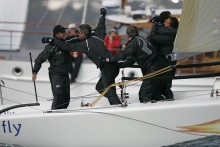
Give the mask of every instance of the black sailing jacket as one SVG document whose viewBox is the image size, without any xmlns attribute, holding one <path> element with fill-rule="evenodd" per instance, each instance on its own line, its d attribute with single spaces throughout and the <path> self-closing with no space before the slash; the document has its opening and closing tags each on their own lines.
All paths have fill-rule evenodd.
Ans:
<svg viewBox="0 0 220 147">
<path fill-rule="evenodd" d="M 71 60 L 69 51 L 66 51 L 62 50 L 55 46 L 50 44 L 47 44 L 45 47 L 45 48 L 38 56 L 35 60 L 35 64 L 34 67 L 33 72 L 38 73 L 42 65 L 42 63 L 48 60 L 50 64 L 50 67 L 48 68 L 50 73 L 62 74 L 66 74 L 71 71 Z M 56 38 L 55 36 L 54 38 Z"/>
<path fill-rule="evenodd" d="M 142 46 L 143 48 L 143 43 L 141 39 L 135 38 L 130 38 L 130 39 L 127 44 L 125 49 L 118 54 L 110 57 L 110 62 L 116 62 L 121 60 L 125 60 L 127 59 L 127 61 L 123 63 L 124 62 L 119 63 L 119 67 L 127 67 L 133 65 L 136 61 L 138 64 L 141 68 L 145 68 L 146 64 L 151 60 L 158 54 L 154 53 L 151 55 L 145 58 L 139 58 L 143 55 Z M 151 50 L 154 50 L 152 47 Z M 128 58 L 128 57 L 132 56 L 130 57 L 132 58 Z"/>
<path fill-rule="evenodd" d="M 162 26 L 157 26 L 157 34 L 153 36 L 151 36 L 151 40 L 156 44 L 158 45 L 158 53 L 159 53 L 165 56 L 171 53 L 173 50 L 174 43 L 177 32 L 177 28 L 170 28 Z"/>
<path fill-rule="evenodd" d="M 89 37 L 82 41 L 77 43 L 66 43 L 63 41 L 55 39 L 53 40 L 53 44 L 58 47 L 65 50 L 70 51 L 77 52 L 81 52 L 85 53 L 88 58 L 94 63 L 95 63 L 97 67 L 100 67 L 101 63 L 100 58 L 107 58 L 113 55 L 109 51 L 104 44 L 103 40 L 106 35 L 105 16 L 102 15 L 99 19 L 99 22 L 97 26 L 94 30 L 94 32 L 91 37 Z"/>
</svg>

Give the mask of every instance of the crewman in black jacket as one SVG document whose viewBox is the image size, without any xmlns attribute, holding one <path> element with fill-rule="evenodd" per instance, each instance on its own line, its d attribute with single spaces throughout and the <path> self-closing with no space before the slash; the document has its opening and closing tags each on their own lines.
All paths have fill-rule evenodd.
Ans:
<svg viewBox="0 0 220 147">
<path fill-rule="evenodd" d="M 117 63 L 102 63 L 100 59 L 101 58 L 107 58 L 113 55 L 109 51 L 104 44 L 103 40 L 106 35 L 105 16 L 107 12 L 104 8 L 100 8 L 101 16 L 97 27 L 93 30 L 93 34 L 91 27 L 87 24 L 83 24 L 79 26 L 78 34 L 80 38 L 82 41 L 78 43 L 67 43 L 58 39 L 54 38 L 53 40 L 49 40 L 51 39 L 45 36 L 42 40 L 47 43 L 49 42 L 58 47 L 64 50 L 76 52 L 81 52 L 85 53 L 88 58 L 95 64 L 96 64 L 97 68 L 100 68 L 101 72 L 101 77 L 98 82 L 96 86 L 96 90 L 100 93 L 102 93 L 106 87 L 114 83 L 115 83 L 115 79 L 117 76 L 119 72 L 119 68 L 117 67 Z M 109 103 L 112 105 L 121 104 L 121 102 L 118 97 L 116 93 L 116 89 L 117 88 L 113 87 L 104 95 L 108 98 Z"/>
<path fill-rule="evenodd" d="M 160 54 L 166 59 L 169 65 L 175 65 L 176 63 L 176 61 L 171 61 L 168 57 L 168 55 L 172 53 L 174 45 L 175 38 L 176 36 L 179 23 L 177 18 L 173 17 L 170 17 L 165 21 L 163 26 L 154 26 L 157 27 L 157 31 L 156 35 L 150 37 L 152 41 L 158 45 L 159 45 L 158 52 Z M 165 96 L 165 99 L 169 99 L 170 100 L 175 98 L 171 89 L 172 85 L 172 79 L 167 79 L 164 84 L 162 88 L 161 94 Z M 167 76 L 172 77 L 176 76 L 175 75 L 176 69 L 175 67 L 173 70 L 168 72 Z"/>
<path fill-rule="evenodd" d="M 104 62 L 116 62 L 118 61 L 127 59 L 127 62 L 122 63 L 121 62 L 120 67 L 128 67 L 132 65 L 136 62 L 141 68 L 143 76 L 144 75 L 154 72 L 167 66 L 167 65 L 164 58 L 157 54 L 155 47 L 151 45 L 151 42 L 146 43 L 146 40 L 140 37 L 139 36 L 138 28 L 132 25 L 127 28 L 126 33 L 128 37 L 129 40 L 124 50 L 118 54 L 110 57 L 111 58 L 104 59 Z M 161 98 L 160 92 L 159 92 L 164 81 L 165 80 L 154 80 L 150 78 L 148 79 L 143 80 L 141 87 L 139 91 L 139 99 L 141 103 L 146 103 L 151 101 L 152 100 L 156 100 Z M 152 29 L 151 33 L 153 36 L 154 30 L 154 29 Z M 160 77 L 158 76 L 163 76 L 166 74 L 161 74 L 157 76 Z M 131 55 L 131 58 L 127 58 L 130 57 Z"/>
<path fill-rule="evenodd" d="M 62 50 L 58 47 L 51 44 L 47 44 L 44 49 L 38 56 L 35 60 L 35 63 L 33 71 L 34 73 L 32 77 L 32 81 L 36 80 L 36 76 L 40 69 L 42 65 L 42 63 L 48 60 L 50 64 L 49 71 L 49 77 L 53 94 L 53 101 L 51 109 L 64 109 L 68 107 L 70 100 L 70 83 L 68 73 L 71 69 L 71 62 L 70 55 L 69 51 L 66 51 Z M 54 27 L 53 32 L 53 38 L 58 40 L 62 40 L 62 41 L 66 40 L 66 28 L 65 28 L 60 25 L 58 25 Z"/>
</svg>

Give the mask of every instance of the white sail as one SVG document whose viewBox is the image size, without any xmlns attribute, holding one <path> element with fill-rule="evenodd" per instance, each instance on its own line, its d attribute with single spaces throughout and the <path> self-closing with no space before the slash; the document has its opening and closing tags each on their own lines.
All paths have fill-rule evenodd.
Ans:
<svg viewBox="0 0 220 147">
<path fill-rule="evenodd" d="M 176 59 L 179 59 L 199 54 L 204 52 L 208 52 L 215 51 L 220 49 L 220 0 L 212 0 L 212 2 L 211 2 L 207 0 L 185 0 L 183 6 L 180 23 L 174 47 L 174 51 L 176 54 Z"/>
<path fill-rule="evenodd" d="M 1 36 L 0 43 L 0 50 L 17 50 L 20 48 L 20 44 L 22 39 L 23 33 L 20 32 L 25 30 L 25 24 L 22 22 L 26 22 L 26 18 L 28 9 L 29 0 L 14 0 L 16 1 L 8 0 L 1 0 L 0 13 L 0 21 L 4 23 L 0 23 L 0 32 Z M 19 24 L 17 23 L 18 21 L 19 23 Z M 9 31 L 12 30 L 14 31 Z M 13 13 L 12 11 L 13 9 Z"/>
</svg>

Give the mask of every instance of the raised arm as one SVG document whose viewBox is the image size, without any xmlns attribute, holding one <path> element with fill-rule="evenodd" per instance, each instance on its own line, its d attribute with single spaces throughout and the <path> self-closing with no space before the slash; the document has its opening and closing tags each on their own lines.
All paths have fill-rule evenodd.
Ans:
<svg viewBox="0 0 220 147">
<path fill-rule="evenodd" d="M 104 38 L 106 35 L 106 31 L 105 20 L 105 16 L 107 13 L 107 11 L 103 8 L 101 8 L 100 11 L 101 15 L 99 19 L 99 21 L 96 28 L 94 30 L 94 35 L 99 37 L 104 40 Z"/>
</svg>

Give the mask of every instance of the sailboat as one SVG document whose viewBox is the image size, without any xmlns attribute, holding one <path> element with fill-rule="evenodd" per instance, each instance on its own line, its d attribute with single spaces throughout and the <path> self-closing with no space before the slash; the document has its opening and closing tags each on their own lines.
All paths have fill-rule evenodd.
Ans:
<svg viewBox="0 0 220 147">
<path fill-rule="evenodd" d="M 109 106 L 105 97 L 100 100 L 101 96 L 97 98 L 89 99 L 91 107 L 74 107 L 73 101 L 67 110 L 51 110 L 48 106 L 52 103 L 48 101 L 39 101 L 40 106 L 23 107 L 6 111 L 1 110 L 0 121 L 0 141 L 4 143 L 15 144 L 20 144 L 33 147 L 42 146 L 75 146 L 79 147 L 90 146 L 102 146 L 106 147 L 117 146 L 138 146 L 142 147 L 151 146 L 155 147 L 173 144 L 179 142 L 186 141 L 220 133 L 219 127 L 220 121 L 220 112 L 219 85 L 220 78 L 216 77 L 215 81 L 211 90 L 176 92 L 174 93 L 175 101 L 160 101 L 156 103 L 138 103 L 138 95 L 131 95 L 127 101 L 127 105 L 117 105 Z M 185 0 L 183 6 L 180 24 L 175 43 L 173 56 L 175 59 L 186 58 L 190 56 L 204 52 L 218 50 L 220 44 L 219 39 L 220 35 L 216 33 L 220 27 L 220 0 L 214 0 L 210 1 L 202 0 Z M 144 75 L 149 77 L 150 75 Z"/>
<path fill-rule="evenodd" d="M 0 74 L 0 78 L 5 84 L 0 81 L 0 91 L 2 91 L 2 97 L 0 96 L 1 101 L 0 105 L 22 103 L 34 100 L 34 95 L 33 84 L 30 79 L 31 75 L 30 62 L 28 61 L 28 54 L 26 52 L 31 50 L 24 50 L 22 53 L 22 48 L 20 54 L 24 54 L 20 57 L 27 59 L 25 60 L 21 59 L 16 59 L 10 60 L 6 59 L 4 60 L 0 60 L 0 68 L 1 66 Z M 80 69 L 77 79 L 76 78 L 77 83 L 71 85 L 71 97 L 77 97 L 81 95 L 86 95 L 91 93 L 95 91 L 94 85 L 97 83 L 100 75 L 100 71 L 96 68 L 94 64 L 87 62 L 83 62 Z M 199 80 L 197 79 L 190 79 L 174 80 L 172 90 L 176 91 L 197 90 L 210 90 L 214 82 L 214 78 L 204 78 Z M 45 62 L 42 67 L 38 75 L 37 82 L 36 80 L 37 86 L 38 98 L 40 101 L 52 99 L 51 87 L 49 82 L 48 71 L 49 63 Z M 141 21 L 137 21 L 123 15 L 107 15 L 105 19 L 111 20 L 115 22 L 121 21 L 124 23 L 129 19 L 128 23 L 135 24 L 139 23 L 141 27 L 143 24 L 147 24 L 148 27 L 151 26 L 150 23 L 146 23 L 148 19 Z M 128 68 L 120 70 L 124 72 L 124 77 L 138 77 L 142 76 L 141 70 L 137 68 Z M 138 93 L 141 82 L 128 86 L 127 85 L 126 90 L 131 94 Z M 172 14 L 179 17 L 182 9 L 174 10 L 170 9 Z M 36 55 L 40 52 L 37 50 L 32 50 L 32 54 L 36 59 Z M 18 14 L 22 14 L 26 17 L 27 8 L 26 6 L 23 13 L 15 13 Z M 159 9 L 155 11 L 157 15 L 165 9 Z M 116 78 L 116 82 L 121 79 L 121 74 Z M 21 17 L 23 18 L 17 21 L 21 22 L 25 21 L 25 17 Z M 147 10 L 146 13 L 148 16 L 152 13 Z M 16 36 L 11 39 L 15 42 Z M 82 23 L 85 21 L 84 13 Z M 15 54 L 18 52 L 10 52 L 10 54 Z M 26 1 L 25 6 L 27 5 L 29 1 Z M 85 6 L 89 3 L 85 1 Z M 116 7 L 115 4 L 110 7 Z M 119 88 L 118 94 L 120 94 L 120 90 Z M 114 2 L 110 0 L 109 3 Z M 24 30 L 24 24 L 22 24 L 23 28 Z M 13 28 L 18 28 L 15 26 L 13 26 Z M 19 85 L 26 85 L 25 87 Z M 87 10 L 85 8 L 83 12 Z M 116 19 L 114 16 L 118 16 Z M 49 92 L 43 92 L 47 90 Z M 89 72 L 91 74 L 86 74 Z M 11 3 L 7 1 L 7 3 Z M 117 19 L 118 17 L 121 19 Z M 83 88 L 88 87 L 90 88 Z M 14 25 L 18 24 L 13 24 Z"/>
</svg>

